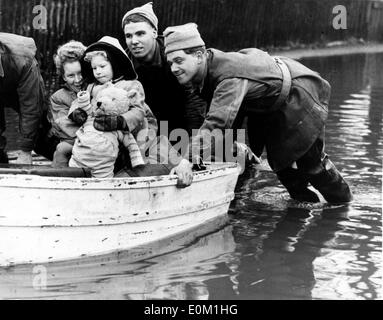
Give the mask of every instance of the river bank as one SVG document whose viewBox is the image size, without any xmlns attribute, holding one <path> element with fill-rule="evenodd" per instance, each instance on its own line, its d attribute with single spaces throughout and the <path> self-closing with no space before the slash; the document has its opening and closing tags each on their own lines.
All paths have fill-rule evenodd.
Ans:
<svg viewBox="0 0 383 320">
<path fill-rule="evenodd" d="M 348 42 L 352 40 L 359 42 L 383 42 L 383 1 L 379 0 L 356 1 L 352 0 L 327 0 L 317 1 L 297 0 L 293 2 L 286 0 L 216 0 L 208 2 L 204 0 L 157 0 L 154 5 L 154 10 L 160 23 L 159 34 L 168 26 L 194 22 L 198 24 L 200 31 L 207 46 L 226 51 L 249 47 L 266 48 L 297 48 L 304 47 L 319 48 L 327 43 Z M 50 83 L 55 71 L 52 57 L 58 46 L 72 39 L 80 41 L 87 45 L 96 41 L 105 35 L 115 36 L 124 44 L 124 39 L 121 27 L 121 17 L 129 10 L 146 2 L 142 0 L 114 0 L 113 5 L 109 5 L 103 0 L 52 0 L 48 1 L 28 0 L 15 0 L 11 1 L 0 1 L 0 29 L 4 32 L 14 33 L 34 38 L 38 47 L 40 67 L 44 70 L 46 78 Z M 339 19 L 336 7 L 347 11 L 346 25 L 340 29 L 336 26 Z M 46 20 L 35 12 L 39 7 L 46 15 Z"/>
<path fill-rule="evenodd" d="M 318 57 L 333 56 L 342 55 L 357 54 L 361 54 L 376 53 L 383 52 L 383 43 L 376 43 L 354 44 L 349 44 L 333 45 L 330 43 L 324 47 L 318 48 L 301 48 L 297 49 L 275 50 L 269 50 L 270 54 L 278 56 L 285 56 L 294 59 L 299 60 L 305 58 Z"/>
</svg>

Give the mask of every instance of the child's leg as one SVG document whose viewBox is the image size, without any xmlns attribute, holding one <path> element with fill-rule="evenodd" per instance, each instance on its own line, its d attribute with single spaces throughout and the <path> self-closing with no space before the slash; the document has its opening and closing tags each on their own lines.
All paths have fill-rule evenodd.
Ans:
<svg viewBox="0 0 383 320">
<path fill-rule="evenodd" d="M 57 168 L 68 167 L 68 164 L 72 153 L 73 145 L 65 141 L 62 141 L 57 145 L 56 150 L 54 154 L 52 163 L 52 167 Z"/>
<path fill-rule="evenodd" d="M 81 168 L 90 170 L 91 176 L 95 178 L 110 178 L 114 177 L 113 167 L 114 169 L 113 162 L 110 166 L 110 162 L 103 165 L 98 164 L 97 166 L 93 167 L 92 167 L 90 163 L 85 164 L 80 161 L 76 160 L 74 157 L 70 157 L 69 163 L 69 167 L 76 168 Z"/>
<path fill-rule="evenodd" d="M 113 166 L 107 166 L 109 167 L 95 168 L 97 169 L 92 168 L 91 171 L 91 173 L 92 177 L 97 178 L 112 178 L 114 177 Z"/>
</svg>

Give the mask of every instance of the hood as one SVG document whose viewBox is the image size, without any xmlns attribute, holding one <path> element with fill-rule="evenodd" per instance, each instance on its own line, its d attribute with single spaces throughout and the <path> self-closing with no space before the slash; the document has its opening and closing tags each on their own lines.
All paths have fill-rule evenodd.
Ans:
<svg viewBox="0 0 383 320">
<path fill-rule="evenodd" d="M 124 79 L 129 80 L 136 80 L 137 76 L 132 62 L 118 40 L 118 39 L 108 36 L 104 36 L 98 41 L 88 46 L 85 51 L 84 55 L 89 52 L 102 50 L 106 51 L 110 58 L 114 73 L 124 77 Z"/>
</svg>

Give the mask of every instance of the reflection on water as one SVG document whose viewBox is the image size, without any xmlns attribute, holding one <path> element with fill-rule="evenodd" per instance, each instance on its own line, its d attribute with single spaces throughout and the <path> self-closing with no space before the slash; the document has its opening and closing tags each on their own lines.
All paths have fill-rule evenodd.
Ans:
<svg viewBox="0 0 383 320">
<path fill-rule="evenodd" d="M 47 264 L 40 266 L 27 265 L 11 267 L 1 270 L 0 296 L 4 299 L 26 298 L 31 299 L 44 298 L 59 299 L 178 299 L 209 299 L 209 291 L 204 282 L 212 278 L 222 278 L 231 276 L 230 271 L 222 274 L 216 272 L 220 264 L 228 266 L 232 264 L 236 265 L 235 244 L 231 225 L 228 225 L 228 216 L 212 221 L 203 227 L 199 227 L 184 234 L 125 252 L 80 260 Z M 36 290 L 39 286 L 35 278 L 37 273 L 33 270 L 46 270 L 47 279 L 45 290 Z"/>
<path fill-rule="evenodd" d="M 381 189 L 382 166 L 383 54 L 306 59 L 305 64 L 321 73 L 332 85 L 332 96 L 329 118 L 326 129 L 326 147 L 331 159 L 349 182 L 356 200 L 349 206 L 330 206 L 326 204 L 304 205 L 291 201 L 273 173 L 265 168 L 252 168 L 242 175 L 236 189 L 236 197 L 230 208 L 229 224 L 216 223 L 199 230 L 199 235 L 208 234 L 193 240 L 198 234 L 194 231 L 135 251 L 94 259 L 47 265 L 47 289 L 33 290 L 33 266 L 18 266 L 7 269 L 0 269 L 0 297 L 11 299 L 24 298 L 127 299 L 381 299 L 382 271 L 382 194 Z"/>
</svg>

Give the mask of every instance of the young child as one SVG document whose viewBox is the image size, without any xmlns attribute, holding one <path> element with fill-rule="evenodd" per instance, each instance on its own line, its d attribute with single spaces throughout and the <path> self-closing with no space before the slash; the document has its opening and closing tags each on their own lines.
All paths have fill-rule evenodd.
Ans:
<svg viewBox="0 0 383 320">
<path fill-rule="evenodd" d="M 145 103 L 145 96 L 141 83 L 135 80 L 137 77 L 131 62 L 116 38 L 106 36 L 97 42 L 89 46 L 85 52 L 85 61 L 91 63 L 93 83 L 88 86 L 89 100 L 82 92 L 70 112 L 73 118 L 87 119 L 78 131 L 69 166 L 91 168 L 92 176 L 102 178 L 113 177 L 113 169 L 118 153 L 118 144 L 115 139 L 117 130 L 129 133 L 137 133 L 145 124 L 153 130 L 157 129 L 156 121 L 151 111 Z M 97 97 L 99 93 L 111 87 L 124 88 L 128 95 L 128 111 L 123 114 L 97 114 Z M 127 142 L 121 138 L 122 142 Z"/>
<path fill-rule="evenodd" d="M 80 126 L 68 118 L 68 113 L 72 103 L 76 98 L 77 93 L 84 88 L 84 82 L 82 72 L 81 60 L 86 48 L 81 42 L 71 40 L 59 47 L 54 57 L 54 61 L 58 74 L 64 82 L 63 87 L 54 93 L 50 98 L 50 104 L 48 112 L 48 119 L 52 126 L 49 135 L 58 138 L 60 142 L 57 146 L 53 158 L 52 167 L 67 167 L 76 135 L 76 132 Z"/>
</svg>

